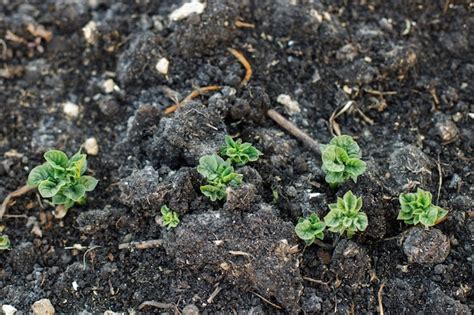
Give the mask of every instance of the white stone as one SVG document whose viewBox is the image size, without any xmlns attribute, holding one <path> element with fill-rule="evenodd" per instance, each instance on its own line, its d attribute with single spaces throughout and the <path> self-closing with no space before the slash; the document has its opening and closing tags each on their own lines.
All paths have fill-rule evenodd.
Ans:
<svg viewBox="0 0 474 315">
<path fill-rule="evenodd" d="M 165 75 L 168 73 L 169 66 L 169 62 L 166 58 L 162 58 L 157 62 L 156 66 L 156 70 L 161 73 Z"/>
<path fill-rule="evenodd" d="M 42 299 L 40 300 L 35 302 L 32 306 L 33 314 L 38 315 L 51 315 L 55 314 L 55 309 L 49 299 Z"/>
<path fill-rule="evenodd" d="M 94 156 L 98 154 L 99 148 L 96 138 L 92 137 L 86 140 L 84 144 L 84 148 L 87 154 L 92 155 Z"/>
<path fill-rule="evenodd" d="M 114 92 L 112 91 L 117 91 L 121 90 L 119 88 L 112 79 L 106 79 L 108 80 L 104 81 L 103 85 L 102 85 L 104 92 L 108 94 Z"/>
<path fill-rule="evenodd" d="M 192 0 L 192 1 L 184 4 L 180 7 L 172 12 L 169 16 L 170 20 L 175 21 L 181 20 L 186 18 L 192 14 L 202 14 L 207 4 L 203 3 L 202 3 L 197 0 Z"/>
<path fill-rule="evenodd" d="M 63 111 L 68 117 L 73 118 L 77 118 L 79 114 L 79 106 L 69 101 L 68 101 L 64 103 L 63 104 Z"/>
<path fill-rule="evenodd" d="M 298 102 L 294 100 L 292 100 L 290 96 L 285 94 L 280 94 L 277 98 L 277 102 L 283 105 L 287 109 L 289 113 L 298 113 L 301 111 Z"/>
<path fill-rule="evenodd" d="M 91 21 L 85 25 L 82 29 L 86 42 L 92 45 L 96 43 L 97 41 L 98 34 L 97 30 L 97 26 L 95 22 L 93 21 Z"/>
<path fill-rule="evenodd" d="M 2 308 L 3 313 L 6 315 L 11 315 L 16 314 L 14 313 L 18 310 L 16 308 L 11 305 L 3 305 Z"/>
<path fill-rule="evenodd" d="M 77 281 L 73 281 L 72 284 L 73 289 L 76 291 L 77 291 L 79 286 L 78 285 Z"/>
</svg>

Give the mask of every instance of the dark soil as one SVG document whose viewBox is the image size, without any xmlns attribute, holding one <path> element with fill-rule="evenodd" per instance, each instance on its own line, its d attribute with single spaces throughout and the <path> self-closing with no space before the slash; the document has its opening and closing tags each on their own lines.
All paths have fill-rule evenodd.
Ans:
<svg viewBox="0 0 474 315">
<path fill-rule="evenodd" d="M 34 302 L 47 297 L 58 313 L 138 311 L 144 301 L 154 301 L 211 314 L 314 313 L 362 314 L 379 312 L 382 304 L 386 314 L 470 314 L 473 307 L 474 159 L 474 15 L 468 1 L 404 1 L 208 0 L 204 13 L 173 22 L 168 17 L 183 1 L 150 1 L 68 0 L 27 2 L 7 0 L 0 3 L 0 200 L 25 183 L 29 170 L 42 162 L 42 154 L 53 147 L 73 154 L 88 137 L 97 138 L 99 155 L 89 157 L 89 167 L 100 181 L 85 206 L 73 207 L 62 221 L 52 217 L 50 208 L 33 192 L 16 199 L 1 224 L 12 243 L 12 250 L 0 252 L 0 304 L 11 305 L 27 313 Z M 276 125 L 265 113 L 272 107 L 320 142 L 329 142 L 331 135 L 328 120 L 333 112 L 353 100 L 352 107 L 336 119 L 342 133 L 354 136 L 360 145 L 369 170 L 355 183 L 349 182 L 332 191 L 325 182 L 319 157 Z M 227 133 L 253 143 L 265 156 L 240 170 L 247 184 L 230 192 L 228 202 L 211 202 L 198 191 L 203 181 L 195 169 L 200 156 L 217 150 Z M 350 189 L 365 200 L 363 209 L 370 219 L 367 231 L 349 240 L 326 234 L 326 243 L 335 243 L 335 248 L 305 247 L 292 231 L 299 217 L 315 210 L 321 217 L 328 212 L 327 205 Z M 408 244 L 403 245 L 409 227 L 396 220 L 399 193 L 420 187 L 432 192 L 434 201 L 450 211 L 447 220 L 438 225 L 436 234 L 412 233 Z M 162 110 L 188 95 L 194 88 L 220 84 L 224 89 L 200 96 L 169 116 Z M 175 230 L 165 230 L 156 221 L 163 203 L 180 213 L 181 223 Z M 253 76 L 247 86 L 239 86 L 246 71 L 227 48 L 241 50 L 253 66 Z M 160 239 L 160 247 L 119 249 L 119 244 Z M 426 259 L 417 256 L 420 238 L 443 242 L 443 253 L 435 256 L 436 244 L 424 244 L 421 251 Z M 298 101 L 300 111 L 288 108 L 275 101 L 283 93 Z M 163 76 L 154 67 L 162 57 L 170 60 L 169 73 Z M 62 108 L 67 101 L 79 106 L 78 117 L 67 116 Z M 97 25 L 94 37 L 87 42 L 82 29 L 92 21 Z M 52 36 L 28 31 L 28 26 L 43 26 Z M 111 78 L 118 87 L 107 94 L 103 82 Z M 253 23 L 255 28 L 236 28 L 235 20 Z M 142 312 L 174 312 L 147 305 Z"/>
</svg>

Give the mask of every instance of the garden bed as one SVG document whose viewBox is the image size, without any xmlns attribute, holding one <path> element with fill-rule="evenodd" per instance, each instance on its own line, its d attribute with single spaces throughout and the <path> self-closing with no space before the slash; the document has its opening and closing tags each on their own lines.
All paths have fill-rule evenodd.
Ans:
<svg viewBox="0 0 474 315">
<path fill-rule="evenodd" d="M 54 218 L 52 210 L 34 191 L 14 199 L 0 223 L 11 242 L 11 250 L 0 252 L 0 303 L 28 313 L 33 303 L 46 297 L 58 313 L 99 312 L 158 312 L 259 313 L 385 313 L 469 314 L 474 306 L 472 291 L 473 268 L 472 235 L 474 228 L 473 212 L 474 24 L 471 7 L 461 1 L 420 1 L 409 5 L 401 1 L 256 1 L 208 0 L 203 12 L 172 21 L 182 1 L 134 1 L 128 4 L 105 0 L 87 1 L 52 1 L 34 5 L 12 0 L 0 5 L 0 200 L 26 183 L 30 169 L 43 162 L 43 153 L 53 148 L 73 154 L 87 141 L 89 169 L 100 182 L 84 206 L 73 207 L 62 220 Z M 227 133 L 252 143 L 265 154 L 257 161 L 237 169 L 246 183 L 225 201 L 212 202 L 199 191 L 204 181 L 196 169 L 200 156 L 218 151 Z M 350 135 L 359 143 L 368 170 L 356 182 L 347 182 L 331 190 L 321 169 L 321 157 L 266 116 L 272 108 L 320 143 L 328 143 L 335 132 Z M 335 247 L 305 246 L 293 231 L 298 219 L 314 212 L 323 218 L 330 204 L 349 190 L 362 197 L 369 223 L 366 231 L 349 239 L 326 233 L 325 241 Z M 398 194 L 419 188 L 432 192 L 434 202 L 450 212 L 445 221 L 436 226 L 436 235 L 420 230 L 409 235 L 414 246 L 423 238 L 442 243 L 448 256 L 421 261 L 405 255 L 413 249 L 404 243 L 409 227 L 398 220 Z M 181 222 L 175 229 L 162 228 L 157 222 L 164 203 L 179 214 Z M 164 111 L 193 92 L 195 97 L 170 114 Z M 240 51 L 252 67 L 252 76 L 235 54 Z M 436 247 L 422 249 L 437 252 Z"/>
</svg>

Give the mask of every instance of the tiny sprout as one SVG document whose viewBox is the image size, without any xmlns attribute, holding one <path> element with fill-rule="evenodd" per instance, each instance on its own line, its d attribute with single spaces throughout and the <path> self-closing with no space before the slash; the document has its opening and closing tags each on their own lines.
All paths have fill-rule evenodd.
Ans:
<svg viewBox="0 0 474 315">
<path fill-rule="evenodd" d="M 404 193 L 400 194 L 399 199 L 401 209 L 397 218 L 399 220 L 403 220 L 407 224 L 417 225 L 419 222 L 426 227 L 433 226 L 437 224 L 447 215 L 448 211 L 432 204 L 432 194 L 419 188 L 418 188 L 416 193 Z"/>
<path fill-rule="evenodd" d="M 239 166 L 245 165 L 249 162 L 253 162 L 258 160 L 258 159 L 263 153 L 257 149 L 250 143 L 246 142 L 242 143 L 242 139 L 233 140 L 230 136 L 226 135 L 225 138 L 225 145 L 220 149 L 220 153 L 222 156 L 226 156 L 234 163 Z"/>
<path fill-rule="evenodd" d="M 311 215 L 306 218 L 300 218 L 295 228 L 295 232 L 299 238 L 305 241 L 306 245 L 310 245 L 317 239 L 323 240 L 324 236 L 324 230 L 326 226 L 324 222 L 322 222 L 316 214 L 312 213 Z"/>
<path fill-rule="evenodd" d="M 10 249 L 10 245 L 11 245 L 9 238 L 7 235 L 0 235 L 0 250 L 6 250 Z"/>
<path fill-rule="evenodd" d="M 177 213 L 173 211 L 170 210 L 167 205 L 162 205 L 161 210 L 163 226 L 167 227 L 168 229 L 173 228 L 174 228 L 178 225 L 180 221 Z"/>
<path fill-rule="evenodd" d="M 355 182 L 357 182 L 357 177 L 363 174 L 366 169 L 366 163 L 360 159 L 361 155 L 360 149 L 357 143 L 353 139 L 353 138 L 347 135 L 340 135 L 342 136 L 337 136 L 332 139 L 329 144 L 320 146 L 323 165 L 322 164 L 322 169 L 326 174 L 325 180 L 332 186 L 336 186 L 350 178 Z"/>
<path fill-rule="evenodd" d="M 242 175 L 234 172 L 234 170 L 229 160 L 225 161 L 216 154 L 201 156 L 197 170 L 206 179 L 208 184 L 200 187 L 202 193 L 213 201 L 225 199 L 227 195 L 226 190 L 227 186 L 239 186 L 242 182 Z"/>
<path fill-rule="evenodd" d="M 329 204 L 330 211 L 324 218 L 324 222 L 331 232 L 339 233 L 342 236 L 346 231 L 347 237 L 351 238 L 356 231 L 363 231 L 367 228 L 368 222 L 367 216 L 364 212 L 360 212 L 362 205 L 362 197 L 356 197 L 351 191 L 347 191 L 343 197 L 343 198 L 337 197 L 337 203 Z"/>
<path fill-rule="evenodd" d="M 50 150 L 44 154 L 45 163 L 32 169 L 28 177 L 27 185 L 31 187 L 37 187 L 40 194 L 43 198 L 51 198 L 51 204 L 56 205 L 63 205 L 66 210 L 73 206 L 74 203 L 83 204 L 86 200 L 86 193 L 94 190 L 98 182 L 98 180 L 91 176 L 83 175 L 87 169 L 87 165 L 86 154 L 82 154 L 80 150 L 69 159 L 66 154 L 58 150 Z"/>
</svg>

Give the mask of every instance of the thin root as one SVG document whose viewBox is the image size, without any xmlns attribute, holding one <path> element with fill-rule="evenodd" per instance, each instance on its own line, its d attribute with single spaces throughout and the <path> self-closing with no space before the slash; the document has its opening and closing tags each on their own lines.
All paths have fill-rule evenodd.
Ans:
<svg viewBox="0 0 474 315">
<path fill-rule="evenodd" d="M 273 109 L 269 109 L 267 113 L 268 116 L 273 120 L 280 126 L 305 144 L 310 149 L 320 155 L 319 143 L 307 134 L 281 115 Z"/>
<path fill-rule="evenodd" d="M 182 105 L 183 105 L 187 102 L 205 93 L 212 91 L 217 91 L 221 89 L 223 87 L 215 85 L 211 85 L 213 86 L 209 86 L 193 90 L 190 94 L 181 101 L 174 104 L 165 109 L 164 112 L 166 114 L 170 114 L 174 112 Z"/>
<path fill-rule="evenodd" d="M 249 81 L 252 75 L 253 71 L 249 62 L 242 53 L 232 48 L 228 48 L 228 50 L 232 55 L 236 57 L 241 64 L 242 64 L 246 71 L 246 73 L 242 81 L 241 82 L 241 86 L 246 86 Z"/>
</svg>

